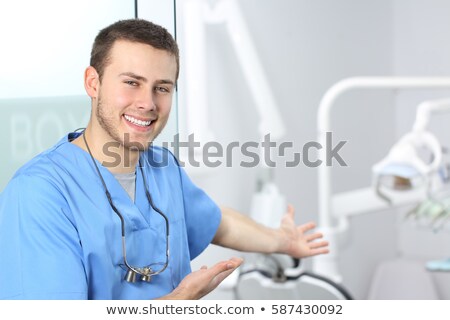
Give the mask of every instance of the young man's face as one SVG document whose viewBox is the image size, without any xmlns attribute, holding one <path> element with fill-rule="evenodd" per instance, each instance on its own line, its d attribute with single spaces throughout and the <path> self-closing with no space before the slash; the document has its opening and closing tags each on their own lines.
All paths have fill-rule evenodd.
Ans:
<svg viewBox="0 0 450 320">
<path fill-rule="evenodd" d="M 175 57 L 166 51 L 156 49 L 150 45 L 126 41 L 116 41 L 111 50 L 109 61 L 105 68 L 101 82 L 99 86 L 97 103 L 94 107 L 94 116 L 100 125 L 98 130 L 104 130 L 100 134 L 118 142 L 127 148 L 136 147 L 142 150 L 146 149 L 162 130 L 167 122 L 171 107 L 173 93 L 175 89 L 175 80 L 177 66 Z"/>
</svg>

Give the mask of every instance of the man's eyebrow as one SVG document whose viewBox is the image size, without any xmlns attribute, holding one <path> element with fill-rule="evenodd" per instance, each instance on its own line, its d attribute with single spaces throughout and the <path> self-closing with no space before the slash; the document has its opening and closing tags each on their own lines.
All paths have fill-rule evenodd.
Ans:
<svg viewBox="0 0 450 320">
<path fill-rule="evenodd" d="M 127 76 L 135 79 L 138 80 L 145 82 L 149 81 L 144 77 L 136 74 L 132 72 L 125 72 L 123 73 L 122 73 L 118 76 Z"/>
<path fill-rule="evenodd" d="M 157 83 L 160 84 L 165 84 L 174 85 L 174 82 L 171 80 L 165 79 L 161 79 L 163 80 L 158 80 Z"/>
<path fill-rule="evenodd" d="M 127 76 L 144 82 L 148 82 L 147 78 L 144 77 L 139 75 L 132 72 L 126 72 L 122 73 L 118 76 Z M 173 81 L 169 79 L 162 79 L 157 81 L 158 84 L 165 84 L 174 85 L 174 81 Z"/>
</svg>

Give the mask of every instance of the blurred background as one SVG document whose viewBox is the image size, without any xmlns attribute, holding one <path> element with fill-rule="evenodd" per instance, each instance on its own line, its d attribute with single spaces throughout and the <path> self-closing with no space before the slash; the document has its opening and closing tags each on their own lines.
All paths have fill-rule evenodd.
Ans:
<svg viewBox="0 0 450 320">
<path fill-rule="evenodd" d="M 372 205 L 352 191 L 366 190 L 376 196 L 373 186 L 373 166 L 385 157 L 393 145 L 413 128 L 418 105 L 425 101 L 450 97 L 450 37 L 449 2 L 444 0 L 389 0 L 369 1 L 347 0 L 161 0 L 157 1 L 89 0 L 63 2 L 54 0 L 26 1 L 0 2 L 0 32 L 3 44 L 0 53 L 0 109 L 4 115 L 1 126 L 3 155 L 0 175 L 1 191 L 16 169 L 34 155 L 55 143 L 67 132 L 85 126 L 88 120 L 90 105 L 83 88 L 83 73 L 89 62 L 90 47 L 97 32 L 112 21 L 138 16 L 163 25 L 174 35 L 180 45 L 181 71 L 177 94 L 168 128 L 157 143 L 170 142 L 178 132 L 182 140 L 192 133 L 203 144 L 214 141 L 225 147 L 231 143 L 260 142 L 269 132 L 276 143 L 293 142 L 284 157 L 274 156 L 275 168 L 269 169 L 263 166 L 243 167 L 240 162 L 249 159 L 236 149 L 228 166 L 224 163 L 216 167 L 185 167 L 192 179 L 218 203 L 232 207 L 254 216 L 261 198 L 255 197 L 268 182 L 277 187 L 277 198 L 295 206 L 297 223 L 321 220 L 320 212 L 334 194 L 347 194 L 340 198 L 340 208 L 359 209 L 347 219 L 346 230 L 333 236 L 333 262 L 338 273 L 322 275 L 342 285 L 357 299 L 450 299 L 450 278 L 445 261 L 450 257 L 450 227 L 445 224 L 446 209 L 436 218 L 429 210 L 415 211 L 407 218 L 408 213 L 429 198 L 431 192 L 408 199 L 406 205 Z M 444 84 L 436 87 L 394 88 L 360 88 L 346 92 L 334 102 L 328 116 L 334 146 L 340 141 L 347 141 L 339 153 L 348 166 L 341 166 L 335 160 L 330 170 L 329 186 L 332 193 L 320 197 L 319 167 L 309 167 L 301 162 L 293 167 L 287 167 L 285 162 L 293 159 L 295 152 L 303 154 L 303 145 L 319 139 L 319 107 L 326 92 L 340 81 L 352 77 L 440 77 Z M 449 133 L 450 113 L 442 112 L 431 118 L 426 129 L 439 141 L 443 155 L 440 168 L 446 168 L 446 150 L 450 142 Z M 193 268 L 212 264 L 237 253 L 211 246 L 193 262 Z M 235 299 L 240 279 L 237 275 L 207 297 L 211 299 Z M 312 258 L 301 261 L 301 269 L 318 273 Z M 333 218 L 326 235 L 333 231 L 340 219 L 331 205 Z M 254 286 L 254 296 L 250 284 L 244 298 L 258 298 L 259 285 Z M 447 181 L 435 173 L 435 178 L 444 191 Z M 270 283 L 265 286 L 269 296 L 272 288 Z M 311 153 L 311 162 L 320 155 Z M 436 220 L 444 226 L 434 228 Z M 288 293 L 281 298 L 296 298 Z"/>
</svg>

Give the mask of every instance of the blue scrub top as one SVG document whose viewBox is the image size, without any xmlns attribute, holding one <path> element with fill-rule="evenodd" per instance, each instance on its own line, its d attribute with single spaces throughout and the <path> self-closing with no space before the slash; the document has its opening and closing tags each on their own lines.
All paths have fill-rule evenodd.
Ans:
<svg viewBox="0 0 450 320">
<path fill-rule="evenodd" d="M 17 172 L 0 196 L 0 299 L 153 299 L 170 293 L 191 270 L 190 261 L 202 252 L 212 240 L 220 223 L 221 216 L 219 208 L 205 193 L 194 185 L 169 151 L 158 147 L 152 147 L 140 156 L 144 174 L 154 204 L 170 219 L 170 256 L 168 268 L 162 273 L 153 277 L 150 283 L 143 282 L 129 283 L 123 280 L 126 272 L 123 266 L 121 227 L 120 219 L 112 209 L 106 197 L 105 192 L 89 154 L 68 141 L 78 134 L 69 134 L 52 148 L 34 158 Z M 127 258 L 130 264 L 138 267 L 165 261 L 166 235 L 164 219 L 152 209 L 147 199 L 140 170 L 136 171 L 136 196 L 134 204 L 124 189 L 106 168 L 97 162 L 114 204 L 123 216 L 126 230 Z"/>
</svg>

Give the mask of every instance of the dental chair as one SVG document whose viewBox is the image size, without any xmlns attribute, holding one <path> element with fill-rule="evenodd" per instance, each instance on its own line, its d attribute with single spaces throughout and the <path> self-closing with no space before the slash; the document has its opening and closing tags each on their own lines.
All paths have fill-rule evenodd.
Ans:
<svg viewBox="0 0 450 320">
<path fill-rule="evenodd" d="M 246 256 L 246 263 L 242 266 L 235 289 L 235 293 L 236 299 L 267 300 L 353 300 L 352 295 L 341 285 L 325 277 L 317 275 L 304 269 L 301 264 L 301 260 L 291 258 L 285 255 L 273 254 L 269 255 L 257 254 Z"/>
</svg>

